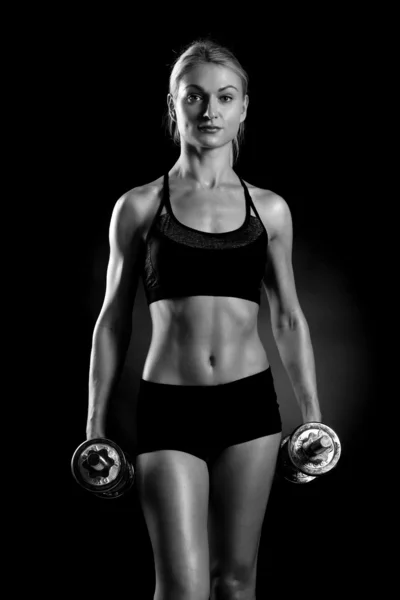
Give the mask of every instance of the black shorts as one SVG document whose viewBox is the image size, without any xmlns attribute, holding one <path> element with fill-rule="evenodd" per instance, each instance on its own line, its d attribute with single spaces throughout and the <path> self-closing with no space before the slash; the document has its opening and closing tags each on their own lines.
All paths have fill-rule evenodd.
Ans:
<svg viewBox="0 0 400 600">
<path fill-rule="evenodd" d="M 137 406 L 137 442 L 136 455 L 147 452 L 164 449 L 174 449 L 190 453 L 206 461 L 216 456 L 224 449 L 230 446 L 282 431 L 282 424 L 271 369 L 270 367 L 260 373 L 227 383 L 212 386 L 202 385 L 197 386 L 164 384 L 147 381 L 141 378 Z"/>
</svg>

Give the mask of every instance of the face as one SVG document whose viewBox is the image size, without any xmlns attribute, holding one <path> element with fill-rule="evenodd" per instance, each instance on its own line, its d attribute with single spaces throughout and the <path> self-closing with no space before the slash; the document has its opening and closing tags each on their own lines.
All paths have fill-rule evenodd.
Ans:
<svg viewBox="0 0 400 600">
<path fill-rule="evenodd" d="M 237 134 L 240 123 L 244 121 L 246 117 L 248 102 L 248 96 L 243 97 L 241 78 L 232 69 L 213 64 L 202 64 L 189 71 L 180 81 L 177 98 L 175 104 L 169 94 L 168 98 L 169 108 L 175 108 L 177 124 L 181 138 L 196 146 L 219 147 L 233 140 Z M 209 132 L 198 128 L 206 125 L 212 125 L 220 128 L 214 133 Z"/>
</svg>

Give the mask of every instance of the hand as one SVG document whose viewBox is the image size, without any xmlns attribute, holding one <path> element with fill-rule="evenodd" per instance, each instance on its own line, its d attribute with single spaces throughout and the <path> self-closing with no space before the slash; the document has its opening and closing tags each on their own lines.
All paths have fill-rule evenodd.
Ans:
<svg viewBox="0 0 400 600">
<path fill-rule="evenodd" d="M 323 441 L 328 442 L 328 437 L 323 430 L 318 430 L 317 432 L 311 431 L 308 434 L 302 441 L 302 450 L 306 449 L 305 450 L 306 454 L 311 462 L 319 463 L 327 459 L 329 454 L 332 449 L 332 445 L 329 441 L 329 447 L 324 444 L 325 450 L 320 448 L 312 453 L 310 447 L 316 440 L 320 440 L 322 438 L 327 438 Z"/>
</svg>

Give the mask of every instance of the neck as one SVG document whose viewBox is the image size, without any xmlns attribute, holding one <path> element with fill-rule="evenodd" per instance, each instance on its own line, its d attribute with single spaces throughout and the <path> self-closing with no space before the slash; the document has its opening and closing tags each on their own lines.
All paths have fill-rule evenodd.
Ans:
<svg viewBox="0 0 400 600">
<path fill-rule="evenodd" d="M 231 144 L 225 146 L 221 148 L 206 148 L 196 149 L 183 143 L 181 146 L 181 153 L 179 158 L 171 170 L 170 175 L 181 179 L 187 179 L 191 180 L 196 188 L 212 189 L 217 188 L 229 182 L 235 181 L 237 177 L 232 168 L 232 148 Z"/>
</svg>

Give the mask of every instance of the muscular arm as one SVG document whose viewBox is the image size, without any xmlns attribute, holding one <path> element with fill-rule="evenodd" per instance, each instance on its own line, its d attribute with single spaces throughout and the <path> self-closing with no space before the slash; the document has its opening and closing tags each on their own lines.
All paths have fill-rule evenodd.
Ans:
<svg viewBox="0 0 400 600">
<path fill-rule="evenodd" d="M 301 411 L 303 423 L 313 421 L 322 422 L 322 417 L 319 405 L 316 378 L 315 363 L 309 328 L 304 315 L 297 314 L 290 325 L 284 327 L 279 330 L 275 330 L 274 337 L 281 359 L 292 385 L 295 396 Z"/>
<path fill-rule="evenodd" d="M 106 412 L 109 399 L 120 376 L 128 348 L 131 335 L 131 324 L 127 322 L 123 331 L 116 326 L 114 321 L 103 315 L 97 322 L 93 334 L 89 373 L 89 398 L 88 417 L 86 430 L 87 434 L 94 429 L 96 434 L 90 437 L 105 437 L 105 426 Z"/>
<path fill-rule="evenodd" d="M 132 326 L 132 311 L 140 274 L 142 257 L 141 224 L 140 210 L 135 209 L 135 200 L 130 193 L 121 197 L 115 205 L 111 219 L 109 233 L 110 253 L 107 271 L 107 283 L 105 296 L 102 308 L 94 329 L 92 343 L 89 374 L 89 400 L 86 433 L 88 438 L 105 437 L 105 421 L 108 402 L 121 373 L 129 344 Z"/>
<path fill-rule="evenodd" d="M 303 422 L 316 421 L 322 421 L 318 398 L 314 357 L 309 328 L 305 317 L 299 303 L 296 290 L 292 265 L 292 247 L 293 233 L 291 213 L 287 203 L 279 196 L 275 195 L 270 206 L 270 216 L 274 232 L 268 245 L 267 254 L 267 265 L 264 277 L 264 285 L 270 306 L 272 330 L 281 359 L 291 383 L 302 414 Z"/>
</svg>

